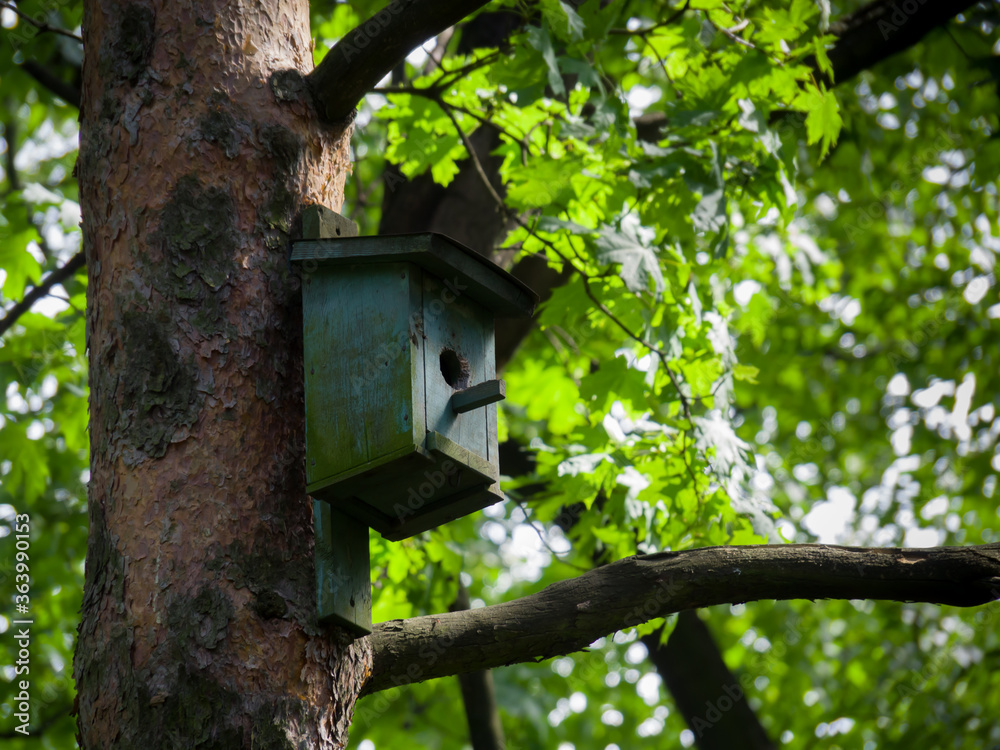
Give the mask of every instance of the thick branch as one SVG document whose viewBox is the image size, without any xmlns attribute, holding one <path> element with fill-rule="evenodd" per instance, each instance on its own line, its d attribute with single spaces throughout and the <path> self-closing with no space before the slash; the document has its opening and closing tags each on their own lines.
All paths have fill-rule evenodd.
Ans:
<svg viewBox="0 0 1000 750">
<path fill-rule="evenodd" d="M 317 111 L 328 123 L 339 123 L 351 115 L 358 102 L 408 54 L 425 41 L 448 28 L 486 4 L 489 0 L 394 0 L 381 11 L 351 31 L 332 48 L 317 67 L 306 78 L 314 97 Z"/>
<path fill-rule="evenodd" d="M 71 277 L 76 271 L 84 266 L 85 260 L 84 252 L 80 251 L 62 266 L 49 274 L 36 286 L 26 293 L 21 301 L 10 307 L 0 322 L 0 337 L 17 321 L 21 315 L 28 311 L 35 302 L 49 294 L 54 286 L 61 283 Z"/>
<path fill-rule="evenodd" d="M 834 24 L 830 30 L 839 38 L 828 54 L 834 69 L 834 81 L 839 84 L 880 62 L 914 45 L 930 32 L 974 5 L 977 0 L 927 0 L 921 3 L 902 4 L 894 0 L 876 0 Z"/>
<path fill-rule="evenodd" d="M 1000 543 L 973 547 L 914 549 L 868 549 L 818 545 L 778 545 L 708 548 L 627 558 L 550 586 L 538 593 L 510 602 L 473 610 L 382 622 L 369 637 L 374 653 L 373 672 L 363 691 L 369 693 L 412 682 L 515 663 L 545 659 L 584 649 L 600 636 L 684 609 L 768 599 L 874 599 L 972 606 L 1000 598 Z"/>
</svg>

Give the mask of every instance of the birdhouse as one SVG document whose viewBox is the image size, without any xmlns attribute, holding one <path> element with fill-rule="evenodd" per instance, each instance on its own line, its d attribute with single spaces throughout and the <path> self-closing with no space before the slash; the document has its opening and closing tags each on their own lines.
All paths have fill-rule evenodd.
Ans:
<svg viewBox="0 0 1000 750">
<path fill-rule="evenodd" d="M 329 210 L 313 206 L 304 217 L 304 239 L 293 244 L 292 262 L 301 270 L 303 289 L 305 393 L 308 492 L 334 510 L 374 528 L 389 540 L 400 540 L 500 501 L 496 403 L 505 396 L 504 382 L 495 376 L 494 321 L 497 316 L 530 316 L 538 299 L 529 288 L 476 252 L 440 234 L 358 237 L 354 225 Z"/>
</svg>

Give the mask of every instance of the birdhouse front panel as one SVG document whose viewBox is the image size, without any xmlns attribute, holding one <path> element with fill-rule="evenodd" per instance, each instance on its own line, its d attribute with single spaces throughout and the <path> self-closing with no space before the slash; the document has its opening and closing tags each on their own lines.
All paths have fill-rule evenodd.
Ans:
<svg viewBox="0 0 1000 750">
<path fill-rule="evenodd" d="M 424 369 L 423 344 L 411 311 L 421 298 L 421 272 L 410 264 L 383 264 L 378 266 L 350 267 L 305 282 L 303 304 L 309 313 L 304 320 L 308 452 L 307 471 L 310 489 L 342 481 L 395 458 L 408 456 L 424 438 Z"/>
<path fill-rule="evenodd" d="M 500 501 L 495 402 L 504 396 L 504 383 L 495 378 L 494 315 L 530 312 L 536 299 L 529 289 L 483 258 L 443 236 L 417 235 L 307 240 L 294 243 L 292 259 L 303 271 L 303 289 L 308 490 L 314 497 L 371 526 L 390 539 L 401 539 Z"/>
</svg>

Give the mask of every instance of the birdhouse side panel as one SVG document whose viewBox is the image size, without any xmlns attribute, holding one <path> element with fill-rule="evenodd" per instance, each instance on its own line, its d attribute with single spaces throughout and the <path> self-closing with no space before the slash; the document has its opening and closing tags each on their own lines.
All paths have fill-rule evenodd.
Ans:
<svg viewBox="0 0 1000 750">
<path fill-rule="evenodd" d="M 453 410 L 451 400 L 455 393 L 494 377 L 495 367 L 492 347 L 494 322 L 492 313 L 462 294 L 461 289 L 455 285 L 425 273 L 423 288 L 423 324 L 425 335 L 426 386 L 426 408 L 427 430 L 437 432 L 476 455 L 488 460 L 489 454 L 488 421 L 487 408 L 480 408 L 460 414 Z"/>
<path fill-rule="evenodd" d="M 323 269 L 307 279 L 304 288 L 304 320 L 308 483 L 311 491 L 356 472 L 362 466 L 370 468 L 423 445 L 424 427 L 423 341 L 416 331 L 414 309 L 419 309 L 421 272 L 409 264 L 383 264 Z"/>
</svg>

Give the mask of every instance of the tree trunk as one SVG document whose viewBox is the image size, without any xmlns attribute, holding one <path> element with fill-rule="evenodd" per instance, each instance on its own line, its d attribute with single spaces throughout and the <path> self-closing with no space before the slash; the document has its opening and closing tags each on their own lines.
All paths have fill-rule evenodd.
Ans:
<svg viewBox="0 0 1000 750">
<path fill-rule="evenodd" d="M 142 4 L 87 0 L 83 28 L 85 44 L 79 182 L 89 279 L 88 328 L 91 383 L 90 535 L 85 592 L 74 670 L 77 683 L 80 742 L 84 748 L 226 747 L 233 748 L 343 747 L 359 686 L 369 672 L 370 650 L 316 624 L 311 505 L 305 493 L 299 285 L 288 264 L 288 241 L 302 205 L 316 202 L 337 209 L 342 201 L 350 131 L 325 129 L 303 101 L 278 102 L 270 81 L 276 70 L 313 68 L 306 0 Z"/>
</svg>

